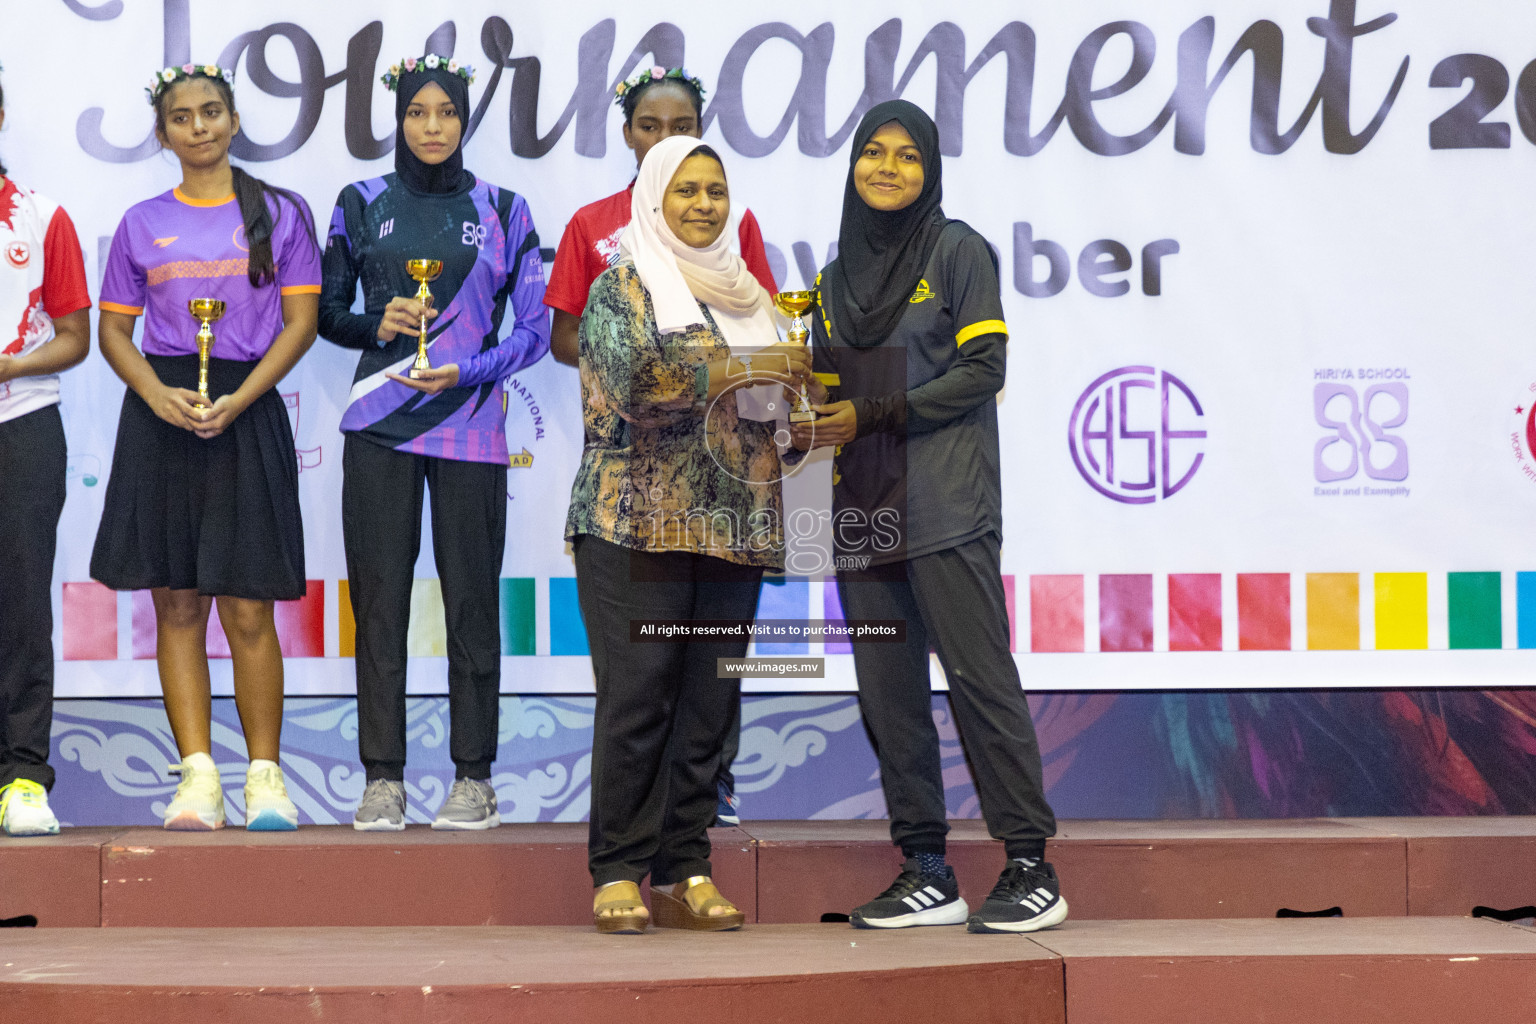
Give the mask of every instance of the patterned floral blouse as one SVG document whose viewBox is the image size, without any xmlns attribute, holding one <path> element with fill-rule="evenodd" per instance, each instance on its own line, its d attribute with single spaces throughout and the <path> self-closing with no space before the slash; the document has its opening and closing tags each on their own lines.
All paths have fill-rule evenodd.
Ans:
<svg viewBox="0 0 1536 1024">
<path fill-rule="evenodd" d="M 773 439 L 774 423 L 739 419 L 733 392 L 707 403 L 708 360 L 729 349 L 704 305 L 705 324 L 664 336 L 657 331 L 651 299 L 632 263 L 625 260 L 599 276 L 590 291 L 579 333 L 585 440 L 566 525 L 566 539 L 585 534 L 636 550 L 706 554 L 734 563 L 780 569 L 784 563 L 780 455 Z"/>
</svg>

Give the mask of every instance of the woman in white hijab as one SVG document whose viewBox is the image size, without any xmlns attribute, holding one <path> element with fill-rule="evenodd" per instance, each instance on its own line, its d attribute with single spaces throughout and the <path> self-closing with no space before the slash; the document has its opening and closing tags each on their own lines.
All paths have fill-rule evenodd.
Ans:
<svg viewBox="0 0 1536 1024">
<path fill-rule="evenodd" d="M 803 389 L 811 376 L 807 349 L 778 341 L 770 297 L 728 245 L 729 191 L 720 157 L 691 137 L 674 137 L 654 145 L 641 166 L 619 262 L 594 282 L 579 331 L 585 441 L 567 522 L 596 682 L 589 865 L 596 888 L 593 919 L 601 933 L 639 933 L 651 922 L 637 885 L 649 874 L 656 926 L 722 930 L 740 927 L 745 917 L 711 882 L 709 827 L 716 812 L 715 774 L 741 680 L 717 678 L 716 659 L 744 657 L 763 570 L 784 565 L 780 454 L 787 442 L 785 388 Z"/>
</svg>

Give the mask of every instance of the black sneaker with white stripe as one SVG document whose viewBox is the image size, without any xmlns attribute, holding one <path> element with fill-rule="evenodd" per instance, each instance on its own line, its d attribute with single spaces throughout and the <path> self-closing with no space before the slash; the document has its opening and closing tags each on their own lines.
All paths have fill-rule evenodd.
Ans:
<svg viewBox="0 0 1536 1024">
<path fill-rule="evenodd" d="M 1003 871 L 993 890 L 968 922 L 968 931 L 974 933 L 998 932 L 1005 933 L 1031 932 L 1056 926 L 1068 919 L 1068 905 L 1060 893 L 1060 885 L 1052 865 L 1047 862 L 1037 862 L 1029 867 L 1014 859 Z"/>
<path fill-rule="evenodd" d="M 969 905 L 960 897 L 953 869 L 946 866 L 943 874 L 922 874 L 916 857 L 904 861 L 901 873 L 890 887 L 873 900 L 855 909 L 850 916 L 851 925 L 860 928 L 900 928 L 929 925 L 952 925 L 964 923 L 969 913 Z"/>
</svg>

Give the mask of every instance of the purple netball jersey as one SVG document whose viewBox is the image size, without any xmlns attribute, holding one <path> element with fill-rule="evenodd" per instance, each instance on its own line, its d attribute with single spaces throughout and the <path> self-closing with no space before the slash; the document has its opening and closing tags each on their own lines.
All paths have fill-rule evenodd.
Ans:
<svg viewBox="0 0 1536 1024">
<path fill-rule="evenodd" d="M 102 285 L 100 309 L 145 317 L 142 350 L 148 355 L 195 355 L 199 322 L 188 313 L 188 299 L 213 298 L 225 301 L 224 316 L 212 326 L 215 338 L 212 357 L 249 362 L 263 357 L 282 328 L 281 295 L 321 291 L 320 255 L 314 241 L 308 208 L 267 199 L 275 220 L 272 242 L 276 283 L 253 289 L 248 277 L 248 250 L 241 211 L 234 195 L 215 201 L 193 200 L 175 189 L 129 208 L 114 235 Z"/>
</svg>

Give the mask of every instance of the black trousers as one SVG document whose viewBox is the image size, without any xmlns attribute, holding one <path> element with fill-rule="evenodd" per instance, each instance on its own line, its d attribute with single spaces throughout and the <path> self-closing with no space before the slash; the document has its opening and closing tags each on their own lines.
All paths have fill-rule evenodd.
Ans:
<svg viewBox="0 0 1536 1024">
<path fill-rule="evenodd" d="M 717 678 L 716 658 L 742 658 L 749 641 L 631 643 L 630 620 L 683 619 L 753 619 L 763 570 L 691 554 L 634 551 L 592 536 L 579 536 L 574 545 L 579 599 L 589 641 L 596 685 L 588 862 L 595 885 L 624 880 L 639 882 L 649 873 L 652 886 L 670 885 L 695 875 L 711 875 L 709 830 L 716 813 L 716 777 L 722 749 L 740 701 L 740 678 Z"/>
<path fill-rule="evenodd" d="M 434 556 L 441 583 L 446 623 L 451 756 L 459 778 L 488 779 L 497 750 L 500 676 L 499 577 L 506 535 L 506 466 L 435 458 L 396 451 L 348 433 L 345 437 L 343 459 L 343 530 L 351 600 L 356 626 L 356 663 L 360 757 L 369 779 L 403 780 L 406 757 L 406 678 L 407 636 L 414 569 L 420 547 L 424 487 L 430 489 Z"/>
<path fill-rule="evenodd" d="M 5 578 L 0 584 L 0 787 L 22 778 L 52 788 L 55 772 L 48 762 L 54 691 L 51 589 L 57 530 L 65 499 L 67 464 L 66 443 L 58 406 L 53 405 L 0 423 L 0 570 Z"/>
<path fill-rule="evenodd" d="M 864 573 L 839 573 L 839 588 L 844 614 L 850 619 L 900 619 L 906 622 L 906 643 L 853 643 L 861 710 L 876 752 L 891 822 L 892 841 L 907 854 L 944 851 L 948 829 L 938 734 L 932 715 L 928 662 L 930 643 L 937 652 L 948 679 L 952 707 L 990 834 L 1004 842 L 1009 857 L 1043 855 L 1045 839 L 1055 833 L 1055 817 L 1045 797 L 1038 741 L 1008 643 L 1006 600 L 1001 579 L 999 541 L 995 534 L 905 562 L 905 580 L 885 567 Z"/>
</svg>

